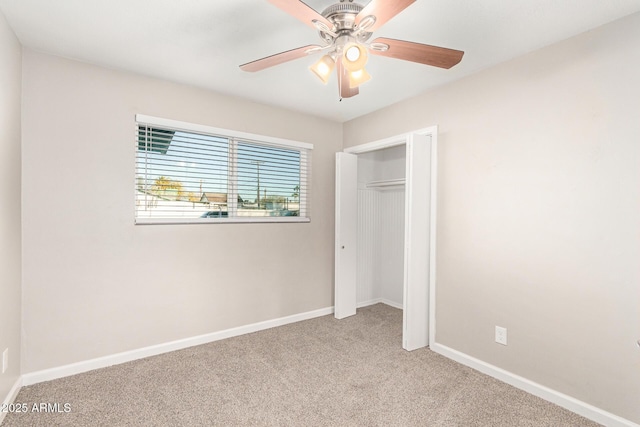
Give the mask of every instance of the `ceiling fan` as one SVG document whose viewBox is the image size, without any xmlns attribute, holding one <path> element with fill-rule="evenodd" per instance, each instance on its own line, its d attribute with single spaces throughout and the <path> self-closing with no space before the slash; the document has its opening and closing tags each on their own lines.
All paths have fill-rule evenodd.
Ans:
<svg viewBox="0 0 640 427">
<path fill-rule="evenodd" d="M 369 53 L 448 69 L 460 62 L 464 52 L 457 50 L 400 40 L 380 37 L 369 42 L 372 33 L 417 0 L 372 0 L 365 6 L 350 0 L 343 0 L 326 8 L 321 14 L 299 0 L 267 0 L 272 4 L 318 31 L 322 41 L 322 45 L 308 45 L 276 54 L 241 65 L 242 70 L 250 72 L 258 71 L 315 53 L 324 53 L 321 59 L 309 68 L 326 84 L 332 72 L 336 69 L 340 99 L 354 96 L 359 93 L 358 86 L 371 78 L 365 69 Z"/>
</svg>

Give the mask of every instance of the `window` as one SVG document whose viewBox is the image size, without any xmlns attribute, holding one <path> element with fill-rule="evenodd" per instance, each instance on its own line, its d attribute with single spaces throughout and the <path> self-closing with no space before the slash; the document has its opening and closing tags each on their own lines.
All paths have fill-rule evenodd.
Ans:
<svg viewBox="0 0 640 427">
<path fill-rule="evenodd" d="M 250 222 L 309 222 L 309 187 L 312 144 L 304 143 L 220 129 L 147 116 L 137 115 L 136 146 L 135 224 L 171 223 Z"/>
</svg>

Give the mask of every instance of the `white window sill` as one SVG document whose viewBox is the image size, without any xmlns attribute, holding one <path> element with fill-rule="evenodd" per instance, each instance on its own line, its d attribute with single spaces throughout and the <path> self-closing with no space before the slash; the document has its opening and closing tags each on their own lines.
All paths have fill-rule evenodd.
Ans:
<svg viewBox="0 0 640 427">
<path fill-rule="evenodd" d="M 139 218 L 135 220 L 135 225 L 166 225 L 189 224 L 215 224 L 248 223 L 309 223 L 311 218 L 299 217 L 235 217 L 233 218 Z"/>
</svg>

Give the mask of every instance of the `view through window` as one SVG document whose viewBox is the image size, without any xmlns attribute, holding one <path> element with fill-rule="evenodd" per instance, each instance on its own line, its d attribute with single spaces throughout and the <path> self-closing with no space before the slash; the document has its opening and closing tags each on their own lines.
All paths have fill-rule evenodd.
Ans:
<svg viewBox="0 0 640 427">
<path fill-rule="evenodd" d="M 136 198 L 135 215 L 137 223 L 172 222 L 231 222 L 235 219 L 242 221 L 275 221 L 282 222 L 308 220 L 308 188 L 310 156 L 310 144 L 299 143 L 269 138 L 250 135 L 193 125 L 194 131 L 184 129 L 190 125 L 182 123 L 174 127 L 138 122 L 136 146 Z"/>
</svg>

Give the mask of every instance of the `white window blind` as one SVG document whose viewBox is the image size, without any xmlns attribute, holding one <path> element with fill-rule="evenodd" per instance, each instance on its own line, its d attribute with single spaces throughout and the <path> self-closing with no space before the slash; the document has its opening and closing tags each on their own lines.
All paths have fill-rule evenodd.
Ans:
<svg viewBox="0 0 640 427">
<path fill-rule="evenodd" d="M 232 131 L 170 120 L 136 115 L 136 151 L 135 220 L 137 224 L 168 223 L 229 222 L 302 222 L 310 220 L 309 211 L 311 144 Z"/>
</svg>

